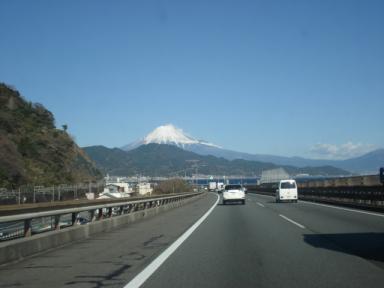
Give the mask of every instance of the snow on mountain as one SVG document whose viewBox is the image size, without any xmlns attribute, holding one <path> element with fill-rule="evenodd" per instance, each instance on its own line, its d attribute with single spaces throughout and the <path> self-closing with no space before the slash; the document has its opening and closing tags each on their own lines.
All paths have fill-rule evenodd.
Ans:
<svg viewBox="0 0 384 288">
<path fill-rule="evenodd" d="M 197 145 L 198 146 L 202 146 L 220 148 L 220 147 L 214 144 L 204 141 L 196 139 L 190 136 L 183 132 L 183 130 L 178 128 L 171 124 L 166 124 L 168 125 L 163 125 L 158 127 L 147 135 L 144 139 L 134 142 L 123 147 L 123 150 L 131 150 L 138 147 L 142 145 L 153 143 L 160 144 L 166 144 L 175 145 L 181 148 L 184 148 Z"/>
<path fill-rule="evenodd" d="M 190 144 L 196 144 L 199 142 L 198 141 L 191 137 L 190 137 L 183 133 L 182 129 L 177 128 L 171 124 L 167 124 L 169 125 L 165 125 L 158 127 L 146 136 L 143 140 L 144 144 L 154 143 L 161 144 L 167 144 L 172 143 L 177 145 Z"/>
</svg>

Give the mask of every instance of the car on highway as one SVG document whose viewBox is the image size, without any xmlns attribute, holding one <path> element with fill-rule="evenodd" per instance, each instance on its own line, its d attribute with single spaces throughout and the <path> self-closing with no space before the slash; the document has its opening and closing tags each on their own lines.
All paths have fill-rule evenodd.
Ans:
<svg viewBox="0 0 384 288">
<path fill-rule="evenodd" d="M 239 202 L 244 205 L 245 203 L 245 193 L 243 188 L 242 185 L 236 184 L 229 184 L 231 185 L 227 185 L 224 187 L 223 196 L 223 205 L 227 204 L 229 202 Z"/>
<path fill-rule="evenodd" d="M 279 183 L 278 188 L 276 191 L 276 202 L 280 202 L 284 201 L 288 202 L 297 202 L 298 198 L 298 194 L 296 181 L 291 179 L 287 180 L 281 180 Z"/>
</svg>

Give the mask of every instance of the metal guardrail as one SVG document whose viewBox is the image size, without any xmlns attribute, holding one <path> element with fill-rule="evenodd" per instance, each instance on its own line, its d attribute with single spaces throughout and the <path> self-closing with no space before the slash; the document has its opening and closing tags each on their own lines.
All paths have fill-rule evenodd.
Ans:
<svg viewBox="0 0 384 288">
<path fill-rule="evenodd" d="M 382 186 L 379 175 L 367 175 L 363 176 L 342 177 L 325 179 L 306 181 L 298 182 L 298 187 L 301 188 L 334 187 L 365 187 Z"/>
<path fill-rule="evenodd" d="M 351 205 L 353 206 L 365 208 L 384 209 L 384 190 L 383 186 L 375 186 L 371 187 L 359 186 L 351 187 L 345 186 L 343 187 L 333 187 L 299 188 L 299 199 L 304 200 L 322 202 L 333 204 Z"/>
<path fill-rule="evenodd" d="M 364 208 L 370 208 L 384 210 L 384 186 L 380 179 L 380 175 L 366 175 L 364 176 L 343 177 L 328 179 L 311 181 L 299 183 L 298 184 L 299 199 L 311 201 L 324 202 L 334 204 L 349 205 Z"/>
<path fill-rule="evenodd" d="M 89 205 L 84 207 L 68 208 L 37 212 L 5 216 L 0 217 L 0 241 L 9 240 L 24 237 L 31 237 L 32 235 L 49 231 L 58 230 L 76 225 L 84 224 L 126 214 L 157 207 L 176 202 L 202 194 L 198 192 L 193 193 L 184 193 L 177 195 L 158 197 L 152 197 L 144 199 L 132 200 L 123 200 L 118 202 Z"/>
</svg>

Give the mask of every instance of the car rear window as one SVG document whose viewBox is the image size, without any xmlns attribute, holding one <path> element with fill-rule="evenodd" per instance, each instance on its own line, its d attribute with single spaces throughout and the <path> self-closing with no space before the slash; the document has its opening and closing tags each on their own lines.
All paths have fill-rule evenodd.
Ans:
<svg viewBox="0 0 384 288">
<path fill-rule="evenodd" d="M 296 186 L 295 182 L 282 182 L 281 184 L 281 188 L 283 189 L 287 189 L 296 188 Z"/>
<path fill-rule="evenodd" d="M 225 190 L 236 190 L 241 189 L 241 185 L 226 185 L 225 188 Z"/>
</svg>

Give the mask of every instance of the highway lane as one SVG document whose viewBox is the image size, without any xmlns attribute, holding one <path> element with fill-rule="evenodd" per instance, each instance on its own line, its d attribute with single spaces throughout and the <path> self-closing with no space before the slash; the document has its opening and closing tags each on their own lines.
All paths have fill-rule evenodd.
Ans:
<svg viewBox="0 0 384 288">
<path fill-rule="evenodd" d="M 86 240 L 77 242 L 27 259 L 18 263 L 0 267 L 0 287 L 90 287 L 122 287 L 155 258 L 169 245 L 175 241 L 186 229 L 192 225 L 217 201 L 217 196 L 211 193 L 204 197 L 180 207 L 161 213 L 154 217 L 145 219 L 119 228 L 111 232 L 96 235 Z"/>
<path fill-rule="evenodd" d="M 304 234 L 304 241 L 310 244 L 320 248 L 332 249 L 358 256 L 370 261 L 384 269 L 384 214 L 336 206 L 326 205 L 311 202 L 301 201 L 297 204 L 291 205 L 284 204 L 280 205 L 273 203 L 273 197 L 261 196 L 255 196 L 270 204 L 269 208 L 275 211 L 283 214 L 293 219 L 300 219 L 300 223 L 305 226 L 311 233 Z"/>
<path fill-rule="evenodd" d="M 219 205 L 208 218 L 160 268 L 144 283 L 143 287 L 383 287 L 384 279 L 384 217 L 342 210 L 300 202 L 296 204 L 274 202 L 272 197 L 247 194 L 247 205 Z"/>
</svg>

